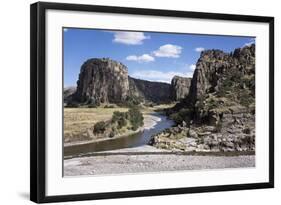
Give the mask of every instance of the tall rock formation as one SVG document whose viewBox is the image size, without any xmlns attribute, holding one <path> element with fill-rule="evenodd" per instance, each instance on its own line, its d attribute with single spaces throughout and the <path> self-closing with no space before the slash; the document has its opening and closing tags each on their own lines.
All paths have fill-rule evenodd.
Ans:
<svg viewBox="0 0 281 205">
<path fill-rule="evenodd" d="M 192 78 L 181 77 L 179 76 L 175 76 L 172 78 L 171 85 L 171 96 L 173 100 L 178 101 L 182 99 L 183 99 L 188 96 Z"/>
<path fill-rule="evenodd" d="M 180 103 L 176 105 L 175 110 L 177 111 L 183 108 L 187 108 L 189 118 L 198 122 L 217 122 L 224 114 L 233 113 L 251 112 L 254 113 L 255 109 L 255 46 L 253 43 L 252 45 L 236 49 L 231 53 L 225 53 L 219 50 L 211 50 L 203 51 L 196 65 L 196 68 L 194 72 L 188 96 Z"/>
<path fill-rule="evenodd" d="M 133 78 L 129 76 L 127 67 L 121 63 L 107 58 L 94 58 L 88 60 L 82 65 L 77 83 L 77 88 L 74 94 L 69 95 L 69 92 L 65 92 L 65 104 L 71 104 L 75 103 L 82 104 L 89 104 L 112 103 L 125 103 L 130 101 L 139 102 L 143 102 L 166 103 L 172 101 L 171 95 L 170 93 L 171 85 L 167 83 L 153 82 Z"/>
<path fill-rule="evenodd" d="M 170 128 L 152 137 L 150 144 L 156 147 L 164 149 L 205 152 L 220 152 L 255 151 L 255 45 L 235 49 L 233 53 L 225 53 L 219 50 L 209 50 L 202 52 L 196 66 L 188 96 L 172 109 L 167 111 L 168 116 L 175 121 L 179 126 Z"/>
<path fill-rule="evenodd" d="M 63 94 L 64 98 L 64 101 L 65 105 L 69 104 L 70 101 L 71 103 L 73 95 L 76 91 L 76 87 L 72 86 L 68 86 L 70 87 L 65 87 L 64 90 Z"/>
<path fill-rule="evenodd" d="M 251 46 L 247 46 L 242 48 L 235 49 L 233 53 L 225 53 L 220 50 L 211 50 L 203 51 L 197 63 L 192 80 L 188 100 L 194 103 L 201 98 L 210 93 L 213 93 L 225 90 L 226 89 L 234 88 L 237 84 L 241 83 L 241 87 L 245 85 L 246 81 L 250 81 L 247 83 L 254 83 L 255 65 L 255 46 L 253 43 Z M 251 84 L 249 89 L 254 93 L 254 84 Z M 245 80 L 245 82 L 241 81 Z"/>
<path fill-rule="evenodd" d="M 75 94 L 75 98 L 78 102 L 94 104 L 99 103 L 119 103 L 125 100 L 128 95 L 129 91 L 128 71 L 126 66 L 119 62 L 107 58 L 97 59 L 99 58 L 94 58 L 88 60 L 82 65 L 77 83 L 77 90 Z"/>
</svg>

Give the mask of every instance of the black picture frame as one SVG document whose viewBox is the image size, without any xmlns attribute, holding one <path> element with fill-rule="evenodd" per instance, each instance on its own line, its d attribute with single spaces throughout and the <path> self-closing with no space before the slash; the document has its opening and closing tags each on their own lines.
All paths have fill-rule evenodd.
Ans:
<svg viewBox="0 0 281 205">
<path fill-rule="evenodd" d="M 252 189 L 270 188 L 274 188 L 274 18 L 261 16 L 237 15 L 210 13 L 164 10 L 137 8 L 115 7 L 91 5 L 56 3 L 39 2 L 31 5 L 30 10 L 30 51 L 31 49 L 30 58 L 30 125 L 30 199 L 35 202 L 39 203 L 84 200 L 91 200 L 117 198 L 161 195 L 180 194 L 204 192 L 211 192 Z M 93 193 L 68 195 L 50 196 L 46 196 L 46 192 L 45 188 L 46 182 L 46 167 L 45 163 L 46 153 L 46 135 L 45 119 L 46 113 L 46 100 L 45 91 L 46 87 L 45 80 L 45 59 L 46 11 L 47 9 L 74 11 L 130 14 L 174 17 L 203 19 L 226 20 L 254 22 L 260 22 L 269 24 L 269 103 L 269 182 L 232 185 L 209 186 L 186 188 L 176 188 L 152 190 L 129 191 L 123 192 Z"/>
</svg>

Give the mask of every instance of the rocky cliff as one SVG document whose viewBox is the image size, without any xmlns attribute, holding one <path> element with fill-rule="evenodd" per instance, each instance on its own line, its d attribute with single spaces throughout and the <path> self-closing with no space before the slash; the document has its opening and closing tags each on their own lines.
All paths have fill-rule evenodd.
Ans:
<svg viewBox="0 0 281 205">
<path fill-rule="evenodd" d="M 139 79 L 134 79 L 136 78 L 129 77 L 130 96 L 133 96 L 138 97 L 144 101 L 148 101 L 158 103 L 167 103 L 171 101 L 172 100 L 169 90 L 170 92 L 170 84 L 166 83 L 157 82 L 153 82 Z"/>
<path fill-rule="evenodd" d="M 235 49 L 234 52 L 228 53 L 218 50 L 211 50 L 203 51 L 198 59 L 191 83 L 188 96 L 174 108 L 178 111 L 183 108 L 188 109 L 191 114 L 189 116 L 192 120 L 201 121 L 212 121 L 212 115 L 220 113 L 233 112 L 233 110 L 246 110 L 254 112 L 255 102 L 255 46 L 253 43 L 251 46 Z"/>
<path fill-rule="evenodd" d="M 255 45 L 235 49 L 234 52 L 228 53 L 218 50 L 208 50 L 202 52 L 196 66 L 193 76 L 188 96 L 174 107 L 174 109 L 168 111 L 169 116 L 178 123 L 178 127 L 169 129 L 164 132 L 157 135 L 152 138 L 151 144 L 155 146 L 170 149 L 176 149 L 188 151 L 251 151 L 255 150 Z"/>
<path fill-rule="evenodd" d="M 175 101 L 179 101 L 179 100 L 183 99 L 188 96 L 192 78 L 181 77 L 179 76 L 175 76 L 172 78 L 171 85 L 171 96 Z"/>
<path fill-rule="evenodd" d="M 63 94 L 64 96 L 64 103 L 66 103 L 66 104 L 70 102 L 72 99 L 73 94 L 76 92 L 76 87 L 72 86 L 68 86 L 70 87 L 65 87 L 64 90 Z"/>
<path fill-rule="evenodd" d="M 77 90 L 75 94 L 75 98 L 78 102 L 91 104 L 104 103 L 119 103 L 125 100 L 128 95 L 129 91 L 128 71 L 126 66 L 121 63 L 112 60 L 107 58 L 97 59 L 99 58 L 94 58 L 88 60 L 82 65 L 77 83 Z"/>
<path fill-rule="evenodd" d="M 190 93 L 188 100 L 191 100 L 193 103 L 211 93 L 228 95 L 224 91 L 247 89 L 251 90 L 252 94 L 254 94 L 254 84 L 252 86 L 250 82 L 254 83 L 255 66 L 255 46 L 253 43 L 251 46 L 235 49 L 233 53 L 225 53 L 219 50 L 211 50 L 203 51 L 196 65 L 196 69 L 195 69 L 191 84 Z"/>
<path fill-rule="evenodd" d="M 70 103 L 76 102 L 80 104 L 89 104 L 112 103 L 125 103 L 129 101 L 139 102 L 143 102 L 166 103 L 172 101 L 170 90 L 171 89 L 171 85 L 167 83 L 153 82 L 133 78 L 129 76 L 127 67 L 121 63 L 107 58 L 97 59 L 99 58 L 94 58 L 88 60 L 82 65 L 77 83 L 77 88 L 75 94 L 65 96 L 65 103 L 72 102 Z"/>
<path fill-rule="evenodd" d="M 254 112 L 255 106 L 255 45 L 254 45 L 236 49 L 233 53 L 227 54 L 220 51 L 214 50 L 203 52 L 197 64 L 191 85 L 190 94 L 188 98 L 192 103 L 195 110 L 195 115 L 196 119 L 203 120 L 207 119 L 207 120 L 212 121 L 214 117 L 217 118 L 219 114 L 250 111 L 248 112 Z"/>
</svg>

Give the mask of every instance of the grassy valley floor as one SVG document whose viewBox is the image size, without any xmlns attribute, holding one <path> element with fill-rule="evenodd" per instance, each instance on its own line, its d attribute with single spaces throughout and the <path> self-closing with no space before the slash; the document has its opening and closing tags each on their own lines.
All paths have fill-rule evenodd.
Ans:
<svg viewBox="0 0 281 205">
<path fill-rule="evenodd" d="M 94 124 L 100 121 L 103 121 L 111 119 L 113 112 L 117 111 L 124 112 L 128 111 L 128 108 L 101 108 L 103 107 L 95 108 L 85 108 L 81 107 L 83 108 L 64 108 L 64 142 L 67 143 L 71 143 L 73 142 L 89 140 L 87 133 L 87 129 L 91 128 Z"/>
<path fill-rule="evenodd" d="M 121 107 L 116 107 L 110 108 L 103 107 L 91 108 L 81 107 L 79 108 L 64 108 L 64 143 L 66 144 L 79 143 L 91 140 L 87 134 L 87 130 L 94 126 L 94 124 L 100 121 L 106 121 L 111 119 L 114 112 L 116 111 L 123 112 L 127 112 L 129 108 Z M 155 111 L 174 106 L 174 104 L 163 104 L 158 106 L 150 107 L 142 107 L 141 112 L 145 115 L 156 112 Z"/>
</svg>

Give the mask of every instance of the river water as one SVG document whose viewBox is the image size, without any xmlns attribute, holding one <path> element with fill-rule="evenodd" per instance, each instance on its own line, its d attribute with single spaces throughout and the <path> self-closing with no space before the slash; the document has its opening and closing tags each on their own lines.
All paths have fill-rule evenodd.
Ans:
<svg viewBox="0 0 281 205">
<path fill-rule="evenodd" d="M 148 144 L 148 143 L 153 135 L 158 133 L 169 127 L 173 126 L 174 122 L 163 115 L 158 113 L 151 113 L 153 114 L 148 114 L 144 116 L 144 129 L 142 132 L 125 137 L 117 138 L 112 138 L 108 140 L 101 141 L 82 144 L 70 146 L 64 148 L 64 156 L 71 156 L 84 154 L 93 152 L 104 151 L 126 148 L 136 147 Z"/>
</svg>

